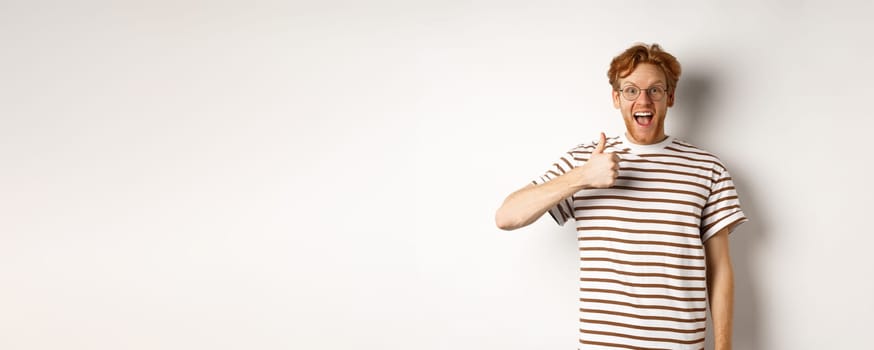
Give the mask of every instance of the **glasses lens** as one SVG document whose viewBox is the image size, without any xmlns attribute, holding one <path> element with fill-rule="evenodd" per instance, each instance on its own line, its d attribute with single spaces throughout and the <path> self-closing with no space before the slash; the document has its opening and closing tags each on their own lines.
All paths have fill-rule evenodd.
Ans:
<svg viewBox="0 0 874 350">
<path fill-rule="evenodd" d="M 657 101 L 659 101 L 664 97 L 665 91 L 662 87 L 656 86 L 657 87 L 652 87 L 648 89 L 648 93 L 652 100 Z"/>
<path fill-rule="evenodd" d="M 640 92 L 640 91 L 637 87 L 629 86 L 622 90 L 623 96 L 627 100 L 631 101 L 635 100 L 638 96 Z"/>
</svg>

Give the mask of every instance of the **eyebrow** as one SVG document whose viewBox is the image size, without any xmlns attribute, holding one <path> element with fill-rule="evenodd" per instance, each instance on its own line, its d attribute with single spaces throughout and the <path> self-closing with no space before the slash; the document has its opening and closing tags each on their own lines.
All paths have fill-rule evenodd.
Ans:
<svg viewBox="0 0 874 350">
<path fill-rule="evenodd" d="M 667 87 L 667 84 L 664 82 L 660 80 L 658 81 L 657 81 L 648 87 L 647 88 L 659 85 L 663 85 L 663 87 Z M 640 88 L 638 85 L 631 82 L 627 82 L 620 85 L 623 87 L 632 86 Z"/>
</svg>

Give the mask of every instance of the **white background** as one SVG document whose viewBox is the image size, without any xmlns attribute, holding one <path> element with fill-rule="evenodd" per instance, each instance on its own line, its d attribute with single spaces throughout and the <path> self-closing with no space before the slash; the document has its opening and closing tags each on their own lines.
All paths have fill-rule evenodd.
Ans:
<svg viewBox="0 0 874 350">
<path fill-rule="evenodd" d="M 615 136 L 624 126 L 612 106 L 606 72 L 610 59 L 634 42 L 657 42 L 680 59 L 683 69 L 675 107 L 668 113 L 668 132 L 719 155 L 731 171 L 750 221 L 731 236 L 736 275 L 735 349 L 856 349 L 869 347 L 874 288 L 870 227 L 869 141 L 872 130 L 874 6 L 839 1 L 703 2 L 657 1 L 574 2 L 404 1 L 277 3 L 241 1 L 57 2 L 0 0 L 0 321 L 1 349 L 575 349 L 577 262 L 573 224 L 558 228 L 548 217 L 515 232 L 496 230 L 492 216 L 505 196 L 543 172 L 561 153 L 606 131 Z"/>
</svg>

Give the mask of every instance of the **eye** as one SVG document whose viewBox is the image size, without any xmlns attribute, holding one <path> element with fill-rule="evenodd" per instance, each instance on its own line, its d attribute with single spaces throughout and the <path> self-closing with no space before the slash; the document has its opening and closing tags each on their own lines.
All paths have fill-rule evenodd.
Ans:
<svg viewBox="0 0 874 350">
<path fill-rule="evenodd" d="M 626 87 L 624 91 L 629 94 L 632 95 L 636 95 L 639 93 L 639 89 L 637 87 L 629 86 L 630 87 Z"/>
</svg>

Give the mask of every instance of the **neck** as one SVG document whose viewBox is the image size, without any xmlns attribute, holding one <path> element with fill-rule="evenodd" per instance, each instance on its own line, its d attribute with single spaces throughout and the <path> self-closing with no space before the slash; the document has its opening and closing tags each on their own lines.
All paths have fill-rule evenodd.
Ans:
<svg viewBox="0 0 874 350">
<path fill-rule="evenodd" d="M 641 145 L 645 145 L 656 144 L 665 140 L 668 136 L 663 133 L 663 132 L 651 139 L 647 140 L 643 140 L 635 138 L 633 134 L 629 132 L 626 132 L 626 137 L 630 142 Z"/>
</svg>

